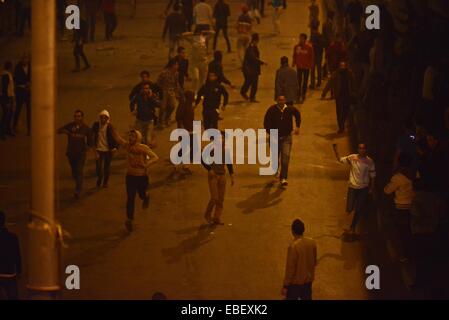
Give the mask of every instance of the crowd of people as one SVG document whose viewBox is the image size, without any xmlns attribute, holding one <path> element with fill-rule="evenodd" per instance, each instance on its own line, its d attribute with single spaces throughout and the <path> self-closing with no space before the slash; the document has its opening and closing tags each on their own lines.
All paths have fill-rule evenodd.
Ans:
<svg viewBox="0 0 449 320">
<path fill-rule="evenodd" d="M 367 215 L 369 195 L 394 194 L 394 201 L 387 206 L 387 195 L 381 206 L 384 212 L 390 212 L 394 222 L 385 227 L 393 230 L 387 237 L 392 238 L 399 262 L 416 265 L 416 287 L 427 284 L 436 258 L 447 245 L 448 239 L 449 158 L 448 153 L 449 122 L 448 117 L 448 55 L 428 56 L 426 67 L 415 68 L 416 83 L 410 83 L 410 87 L 421 85 L 422 93 L 413 108 L 400 110 L 408 120 L 402 123 L 387 107 L 398 101 L 391 90 L 386 89 L 388 85 L 393 87 L 404 64 L 397 64 L 391 32 L 393 16 L 382 6 L 386 31 L 370 31 L 363 27 L 363 7 L 359 0 L 352 0 L 342 9 L 339 1 L 324 1 L 325 6 L 320 7 L 315 0 L 311 0 L 309 7 L 309 34 L 301 33 L 293 51 L 292 60 L 285 56 L 281 57 L 273 86 L 275 104 L 268 108 L 263 121 L 265 130 L 277 129 L 280 163 L 276 177 L 283 188 L 288 186 L 288 171 L 293 134 L 299 134 L 301 115 L 295 104 L 305 104 L 308 90 L 321 90 L 322 100 L 329 94 L 336 104 L 337 134 L 345 133 L 349 121 L 357 140 L 357 153 L 341 157 L 335 144 L 334 149 L 337 161 L 350 166 L 346 211 L 354 216 L 347 232 L 355 236 L 360 219 Z M 218 0 L 213 8 L 204 0 L 171 0 L 166 7 L 162 38 L 168 37 L 168 63 L 155 81 L 150 80 L 150 71 L 144 70 L 140 73 L 141 80 L 129 93 L 130 112 L 137 118 L 127 140 L 122 138 L 112 124 L 109 110 L 103 110 L 92 127 L 85 124 L 83 110 L 75 110 L 74 120 L 57 131 L 68 136 L 67 155 L 75 183 L 75 197 L 80 198 L 83 184 L 83 170 L 87 153 L 92 150 L 96 158 L 97 188 L 107 188 L 112 157 L 120 145 L 128 155 L 128 169 L 126 175 L 127 204 L 125 225 L 129 232 L 133 230 L 136 195 L 140 196 L 144 210 L 149 206 L 148 167 L 159 159 L 153 150 L 158 144 L 155 131 L 171 127 L 173 123 L 193 134 L 194 109 L 201 103 L 204 129 L 220 129 L 219 122 L 228 103 L 227 87 L 236 88 L 223 72 L 223 51 L 217 50 L 219 33 L 223 33 L 228 53 L 233 52 L 228 33 L 228 19 L 232 13 L 225 0 Z M 258 46 L 261 37 L 251 29 L 265 16 L 265 0 L 243 3 L 235 28 L 237 32 L 237 54 L 242 64 L 242 83 L 240 94 L 245 101 L 257 103 L 258 82 L 264 62 Z M 296 219 L 291 226 L 295 240 L 289 248 L 283 294 L 290 299 L 310 299 L 316 263 L 316 243 L 303 236 L 305 228 L 302 221 Z M 14 134 L 23 104 L 27 109 L 27 128 L 30 133 L 30 61 L 25 55 L 13 73 L 11 62 L 5 63 L 0 89 L 2 110 L 1 138 Z M 105 39 L 110 40 L 117 25 L 114 1 L 80 1 L 83 15 L 82 29 L 75 31 L 76 72 L 80 70 L 79 57 L 83 58 L 87 70 L 89 64 L 83 52 L 83 43 L 95 40 L 95 18 L 99 9 L 103 8 L 105 19 Z M 221 226 L 228 172 L 234 186 L 234 169 L 232 165 L 202 163 L 208 172 L 210 197 L 205 214 L 207 223 Z M 286 1 L 270 0 L 274 34 L 280 34 L 280 11 L 287 8 Z M 391 134 L 388 148 L 375 134 L 375 125 Z M 177 174 L 191 174 L 189 168 L 173 166 Z M 381 151 L 381 144 L 386 149 L 396 149 L 389 155 Z M 213 39 L 213 60 L 209 60 L 211 39 Z M 390 120 L 397 128 L 384 128 Z M 326 20 L 320 22 L 321 9 Z M 390 162 L 392 166 L 377 165 Z M 397 144 L 391 145 L 396 138 Z"/>
</svg>

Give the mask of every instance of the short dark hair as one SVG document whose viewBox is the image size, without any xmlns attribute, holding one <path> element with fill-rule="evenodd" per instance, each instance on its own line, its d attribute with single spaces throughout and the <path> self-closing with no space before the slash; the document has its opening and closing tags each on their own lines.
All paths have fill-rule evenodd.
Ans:
<svg viewBox="0 0 449 320">
<path fill-rule="evenodd" d="M 406 168 L 410 166 L 412 162 L 412 158 L 411 157 L 408 153 L 402 152 L 399 155 L 398 160 L 399 166 L 403 168 Z"/>
<path fill-rule="evenodd" d="M 185 47 L 181 46 L 179 46 L 177 50 L 177 52 L 178 54 L 185 50 Z"/>
<path fill-rule="evenodd" d="M 145 75 L 149 77 L 150 76 L 150 72 L 146 70 L 144 70 L 140 72 L 140 75 L 141 77 Z"/>
<path fill-rule="evenodd" d="M 295 235 L 299 235 L 299 236 L 303 235 L 304 231 L 305 231 L 305 227 L 303 222 L 299 219 L 295 219 L 292 224 L 291 227 L 292 231 Z"/>
<path fill-rule="evenodd" d="M 13 64 L 11 61 L 6 61 L 4 64 L 4 69 L 8 71 L 11 70 L 12 70 Z"/>
<path fill-rule="evenodd" d="M 78 109 L 76 110 L 75 110 L 74 114 L 80 113 L 83 118 L 84 116 L 84 112 L 82 110 Z"/>
<path fill-rule="evenodd" d="M 4 212 L 2 211 L 0 211 L 0 228 L 5 226 L 6 217 Z"/>
<path fill-rule="evenodd" d="M 281 65 L 288 65 L 289 61 L 288 63 L 288 57 L 284 56 L 282 56 L 281 59 Z"/>
<path fill-rule="evenodd" d="M 308 37 L 307 35 L 308 34 L 302 33 L 300 34 L 300 38 L 305 38 L 306 41 Z"/>
<path fill-rule="evenodd" d="M 257 33 L 253 33 L 251 36 L 251 41 L 259 41 L 259 34 Z"/>
</svg>

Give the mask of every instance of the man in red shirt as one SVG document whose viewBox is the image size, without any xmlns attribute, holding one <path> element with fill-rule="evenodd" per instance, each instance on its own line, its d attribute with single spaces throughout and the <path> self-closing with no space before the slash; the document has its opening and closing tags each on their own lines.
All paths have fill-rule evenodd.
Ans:
<svg viewBox="0 0 449 320">
<path fill-rule="evenodd" d="M 304 102 L 306 97 L 308 82 L 310 71 L 313 67 L 314 63 L 314 52 L 313 47 L 307 40 L 307 34 L 301 33 L 299 40 L 299 44 L 294 47 L 293 56 L 293 67 L 297 67 L 297 73 L 299 88 L 299 95 L 300 103 Z"/>
<path fill-rule="evenodd" d="M 328 66 L 329 70 L 331 74 L 338 69 L 339 65 L 341 61 L 346 61 L 347 59 L 346 47 L 343 40 L 342 36 L 340 33 L 336 35 L 335 40 L 332 41 L 329 46 L 326 50 L 326 59 Z"/>
</svg>

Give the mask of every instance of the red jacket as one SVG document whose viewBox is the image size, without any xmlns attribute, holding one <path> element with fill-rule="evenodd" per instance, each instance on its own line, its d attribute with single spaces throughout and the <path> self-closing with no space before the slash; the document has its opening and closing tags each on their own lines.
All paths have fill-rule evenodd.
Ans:
<svg viewBox="0 0 449 320">
<path fill-rule="evenodd" d="M 339 68 L 339 64 L 340 62 L 346 60 L 347 56 L 347 53 L 345 44 L 341 41 L 332 41 L 332 42 L 326 50 L 326 58 L 329 68 L 330 72 L 332 72 Z"/>
<path fill-rule="evenodd" d="M 300 69 L 311 69 L 313 68 L 314 60 L 314 50 L 312 45 L 308 42 L 303 45 L 304 46 L 299 45 L 299 44 L 294 47 L 293 56 L 293 66 L 295 66 Z"/>
</svg>

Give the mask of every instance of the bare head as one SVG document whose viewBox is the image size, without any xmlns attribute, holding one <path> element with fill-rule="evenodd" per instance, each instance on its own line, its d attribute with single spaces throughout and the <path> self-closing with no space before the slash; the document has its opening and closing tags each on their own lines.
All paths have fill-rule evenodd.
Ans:
<svg viewBox="0 0 449 320">
<path fill-rule="evenodd" d="M 80 124 L 84 123 L 83 122 L 84 115 L 83 111 L 79 110 L 76 110 L 74 113 L 74 119 L 75 123 Z"/>
<path fill-rule="evenodd" d="M 140 73 L 141 80 L 144 84 L 144 82 L 149 82 L 150 78 L 150 73 L 148 71 L 144 70 Z"/>
<path fill-rule="evenodd" d="M 143 85 L 142 91 L 145 95 L 150 96 L 152 93 L 152 91 L 149 84 L 147 83 Z"/>
<path fill-rule="evenodd" d="M 132 145 L 136 144 L 137 142 L 137 132 L 135 130 L 131 130 L 133 131 L 130 131 L 128 136 L 129 144 Z"/>
<path fill-rule="evenodd" d="M 358 146 L 358 153 L 362 158 L 367 157 L 367 147 L 365 143 L 359 143 Z"/>
<path fill-rule="evenodd" d="M 100 122 L 103 126 L 104 125 L 108 122 L 109 119 L 110 118 L 105 115 L 100 115 Z"/>
<path fill-rule="evenodd" d="M 295 219 L 292 224 L 291 227 L 291 229 L 293 236 L 298 237 L 302 236 L 303 235 L 305 230 L 305 226 L 303 222 L 299 219 Z"/>
<path fill-rule="evenodd" d="M 286 104 L 286 100 L 285 96 L 281 95 L 279 97 L 278 95 L 277 102 L 278 106 L 282 107 Z"/>
<path fill-rule="evenodd" d="M 186 59 L 187 55 L 186 50 L 184 47 L 180 46 L 179 48 L 178 46 L 177 53 L 178 51 L 178 56 L 183 59 Z"/>
<path fill-rule="evenodd" d="M 302 46 L 303 45 L 306 43 L 307 39 L 307 35 L 305 33 L 301 33 L 299 37 L 299 42 Z"/>
</svg>

